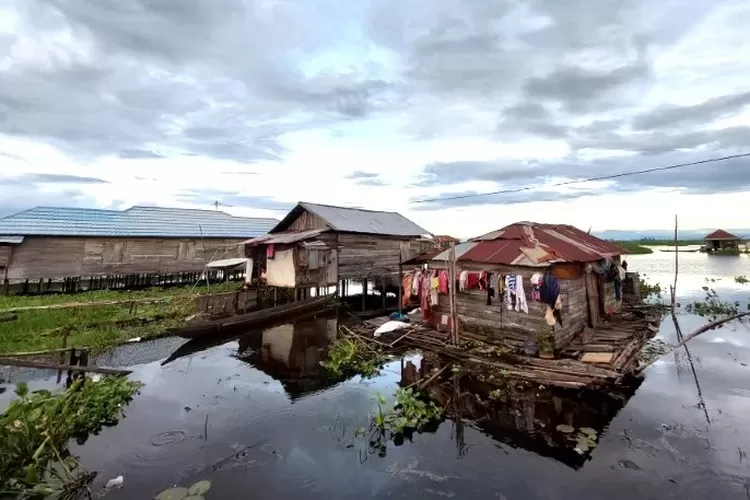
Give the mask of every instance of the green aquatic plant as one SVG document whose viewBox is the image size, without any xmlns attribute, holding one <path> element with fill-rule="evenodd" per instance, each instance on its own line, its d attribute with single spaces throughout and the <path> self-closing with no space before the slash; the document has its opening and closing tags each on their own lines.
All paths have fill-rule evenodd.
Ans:
<svg viewBox="0 0 750 500">
<path fill-rule="evenodd" d="M 209 490 L 211 486 L 211 482 L 207 480 L 203 480 L 195 483 L 188 487 L 176 487 L 170 488 L 159 493 L 155 498 L 155 500 L 203 500 L 205 495 Z"/>
<path fill-rule="evenodd" d="M 378 375 L 386 360 L 386 356 L 361 340 L 343 337 L 331 345 L 325 359 L 319 363 L 332 377 L 338 378 L 358 374 L 365 378 L 371 378 Z"/>
<path fill-rule="evenodd" d="M 706 283 L 702 288 L 705 293 L 705 298 L 701 301 L 697 301 L 686 306 L 686 311 L 693 314 L 713 320 L 723 317 L 735 315 L 740 312 L 740 302 L 736 301 L 730 302 L 721 300 L 716 290 L 713 286 L 718 280 L 705 278 Z M 750 309 L 750 304 L 747 305 Z"/>
<path fill-rule="evenodd" d="M 378 409 L 372 420 L 373 427 L 386 430 L 392 434 L 402 434 L 409 430 L 419 430 L 429 423 L 443 419 L 443 409 L 432 400 L 421 393 L 411 388 L 401 388 L 395 394 L 395 402 L 392 410 L 385 410 L 386 400 L 379 392 L 376 396 Z"/>
<path fill-rule="evenodd" d="M 659 282 L 653 284 L 649 283 L 646 278 L 647 275 L 644 273 L 641 277 L 639 284 L 639 288 L 641 296 L 643 300 L 647 300 L 653 298 L 659 300 L 663 298 L 664 289 Z"/>
<path fill-rule="evenodd" d="M 739 275 L 741 276 L 736 276 L 734 279 L 735 282 L 739 284 L 745 284 L 750 283 L 750 278 L 744 275 Z"/>
<path fill-rule="evenodd" d="M 116 424 L 123 406 L 130 402 L 140 386 L 140 383 L 119 377 L 106 377 L 98 381 L 82 378 L 76 379 L 67 390 L 56 394 L 46 390 L 29 392 L 26 384 L 17 384 L 16 393 L 18 399 L 14 400 L 0 418 L 0 497 L 13 497 L 21 499 L 45 498 L 52 495 L 61 499 L 75 499 L 95 476 L 81 467 L 76 456 L 69 454 L 68 445 L 71 439 L 85 440 L 88 435 L 98 432 L 102 427 Z"/>
</svg>

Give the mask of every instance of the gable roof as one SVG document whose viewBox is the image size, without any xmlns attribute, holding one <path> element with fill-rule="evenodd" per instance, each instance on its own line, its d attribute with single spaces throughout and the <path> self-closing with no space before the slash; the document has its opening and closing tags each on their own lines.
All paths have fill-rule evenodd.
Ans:
<svg viewBox="0 0 750 500">
<path fill-rule="evenodd" d="M 299 202 L 295 208 L 291 211 L 269 232 L 274 233 L 286 230 L 297 217 L 305 211 L 312 213 L 323 219 L 330 229 L 339 232 L 348 232 L 370 234 L 398 236 L 418 236 L 430 233 L 424 229 L 400 214 L 395 212 L 376 211 L 353 208 L 316 204 L 305 202 Z"/>
<path fill-rule="evenodd" d="M 624 249 L 610 242 L 603 240 L 570 225 L 542 224 L 530 222 L 519 222 L 470 240 L 475 245 L 463 253 L 457 260 L 497 264 L 538 267 L 561 262 L 591 262 L 627 253 Z"/>
<path fill-rule="evenodd" d="M 124 211 L 76 208 L 38 207 L 11 215 L 0 219 L 0 235 L 39 236 L 138 237 L 204 238 L 232 238 L 243 239 L 264 234 L 277 223 L 277 219 L 236 217 L 222 211 L 135 206 Z"/>
<path fill-rule="evenodd" d="M 739 240 L 742 239 L 724 230 L 720 229 L 707 235 L 704 239 L 709 240 Z"/>
</svg>

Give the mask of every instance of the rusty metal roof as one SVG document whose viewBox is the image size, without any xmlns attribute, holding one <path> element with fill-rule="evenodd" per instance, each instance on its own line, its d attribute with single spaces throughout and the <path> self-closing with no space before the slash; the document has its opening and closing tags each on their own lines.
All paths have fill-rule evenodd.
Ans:
<svg viewBox="0 0 750 500">
<path fill-rule="evenodd" d="M 331 230 L 327 228 L 320 229 L 316 229 L 296 231 L 292 231 L 268 234 L 247 240 L 242 243 L 253 246 L 257 245 L 276 244 L 290 244 L 312 239 L 325 232 Z"/>
<path fill-rule="evenodd" d="M 473 239 L 476 244 L 457 260 L 497 264 L 539 267 L 558 262 L 590 262 L 627 253 L 624 249 L 610 242 L 603 240 L 570 225 L 544 224 L 529 222 L 519 222 Z"/>
<path fill-rule="evenodd" d="M 397 236 L 412 236 L 416 237 L 431 234 L 407 218 L 396 212 L 375 211 L 356 208 L 341 207 L 303 202 L 299 202 L 297 206 L 280 222 L 269 232 L 273 233 L 284 230 L 305 210 L 322 218 L 330 228 L 338 232 L 345 232 Z"/>
<path fill-rule="evenodd" d="M 707 240 L 739 240 L 742 239 L 724 230 L 720 229 L 707 235 L 704 239 Z"/>
</svg>

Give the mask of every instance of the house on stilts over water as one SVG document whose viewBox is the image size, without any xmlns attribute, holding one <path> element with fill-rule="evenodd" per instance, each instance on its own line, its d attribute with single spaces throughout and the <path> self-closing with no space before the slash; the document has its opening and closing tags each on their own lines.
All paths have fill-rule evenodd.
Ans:
<svg viewBox="0 0 750 500">
<path fill-rule="evenodd" d="M 459 244 L 454 248 L 456 273 L 455 316 L 451 314 L 448 270 L 451 265 L 451 249 L 440 253 L 403 277 L 405 306 L 418 294 L 423 320 L 439 331 L 451 329 L 452 317 L 457 319 L 460 340 L 473 339 L 508 346 L 513 352 L 525 354 L 514 357 L 516 370 L 524 371 L 523 365 L 534 364 L 529 373 L 541 367 L 546 373 L 559 372 L 559 378 L 551 376 L 544 381 L 570 387 L 582 387 L 591 382 L 613 381 L 634 368 L 636 355 L 654 332 L 658 315 L 629 310 L 624 305 L 623 297 L 639 299 L 638 274 L 626 272 L 622 258 L 626 250 L 569 225 L 519 222 Z"/>
<path fill-rule="evenodd" d="M 329 289 L 334 286 L 345 296 L 347 283 L 352 280 L 362 280 L 365 292 L 369 281 L 384 289 L 389 281 L 398 286 L 398 274 L 402 263 L 420 253 L 424 248 L 425 242 L 431 242 L 430 233 L 405 217 L 395 212 L 374 211 L 301 202 L 265 235 L 245 241 L 245 255 L 259 263 L 257 267 L 264 270 L 266 283 L 270 286 L 296 289 L 295 298 L 304 298 L 310 295 L 309 289 Z M 363 296 L 363 307 L 367 296 L 366 292 Z M 384 303 L 387 296 L 380 294 Z"/>
</svg>

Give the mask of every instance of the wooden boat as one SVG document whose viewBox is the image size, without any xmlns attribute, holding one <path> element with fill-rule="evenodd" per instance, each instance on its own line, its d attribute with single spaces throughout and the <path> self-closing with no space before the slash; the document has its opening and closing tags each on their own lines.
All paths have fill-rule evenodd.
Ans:
<svg viewBox="0 0 750 500">
<path fill-rule="evenodd" d="M 204 320 L 172 330 L 171 334 L 189 339 L 225 333 L 231 330 L 241 328 L 252 328 L 286 319 L 293 319 L 302 314 L 329 309 L 338 306 L 338 298 L 332 295 L 321 297 L 316 297 L 251 312 L 213 320 Z"/>
</svg>

